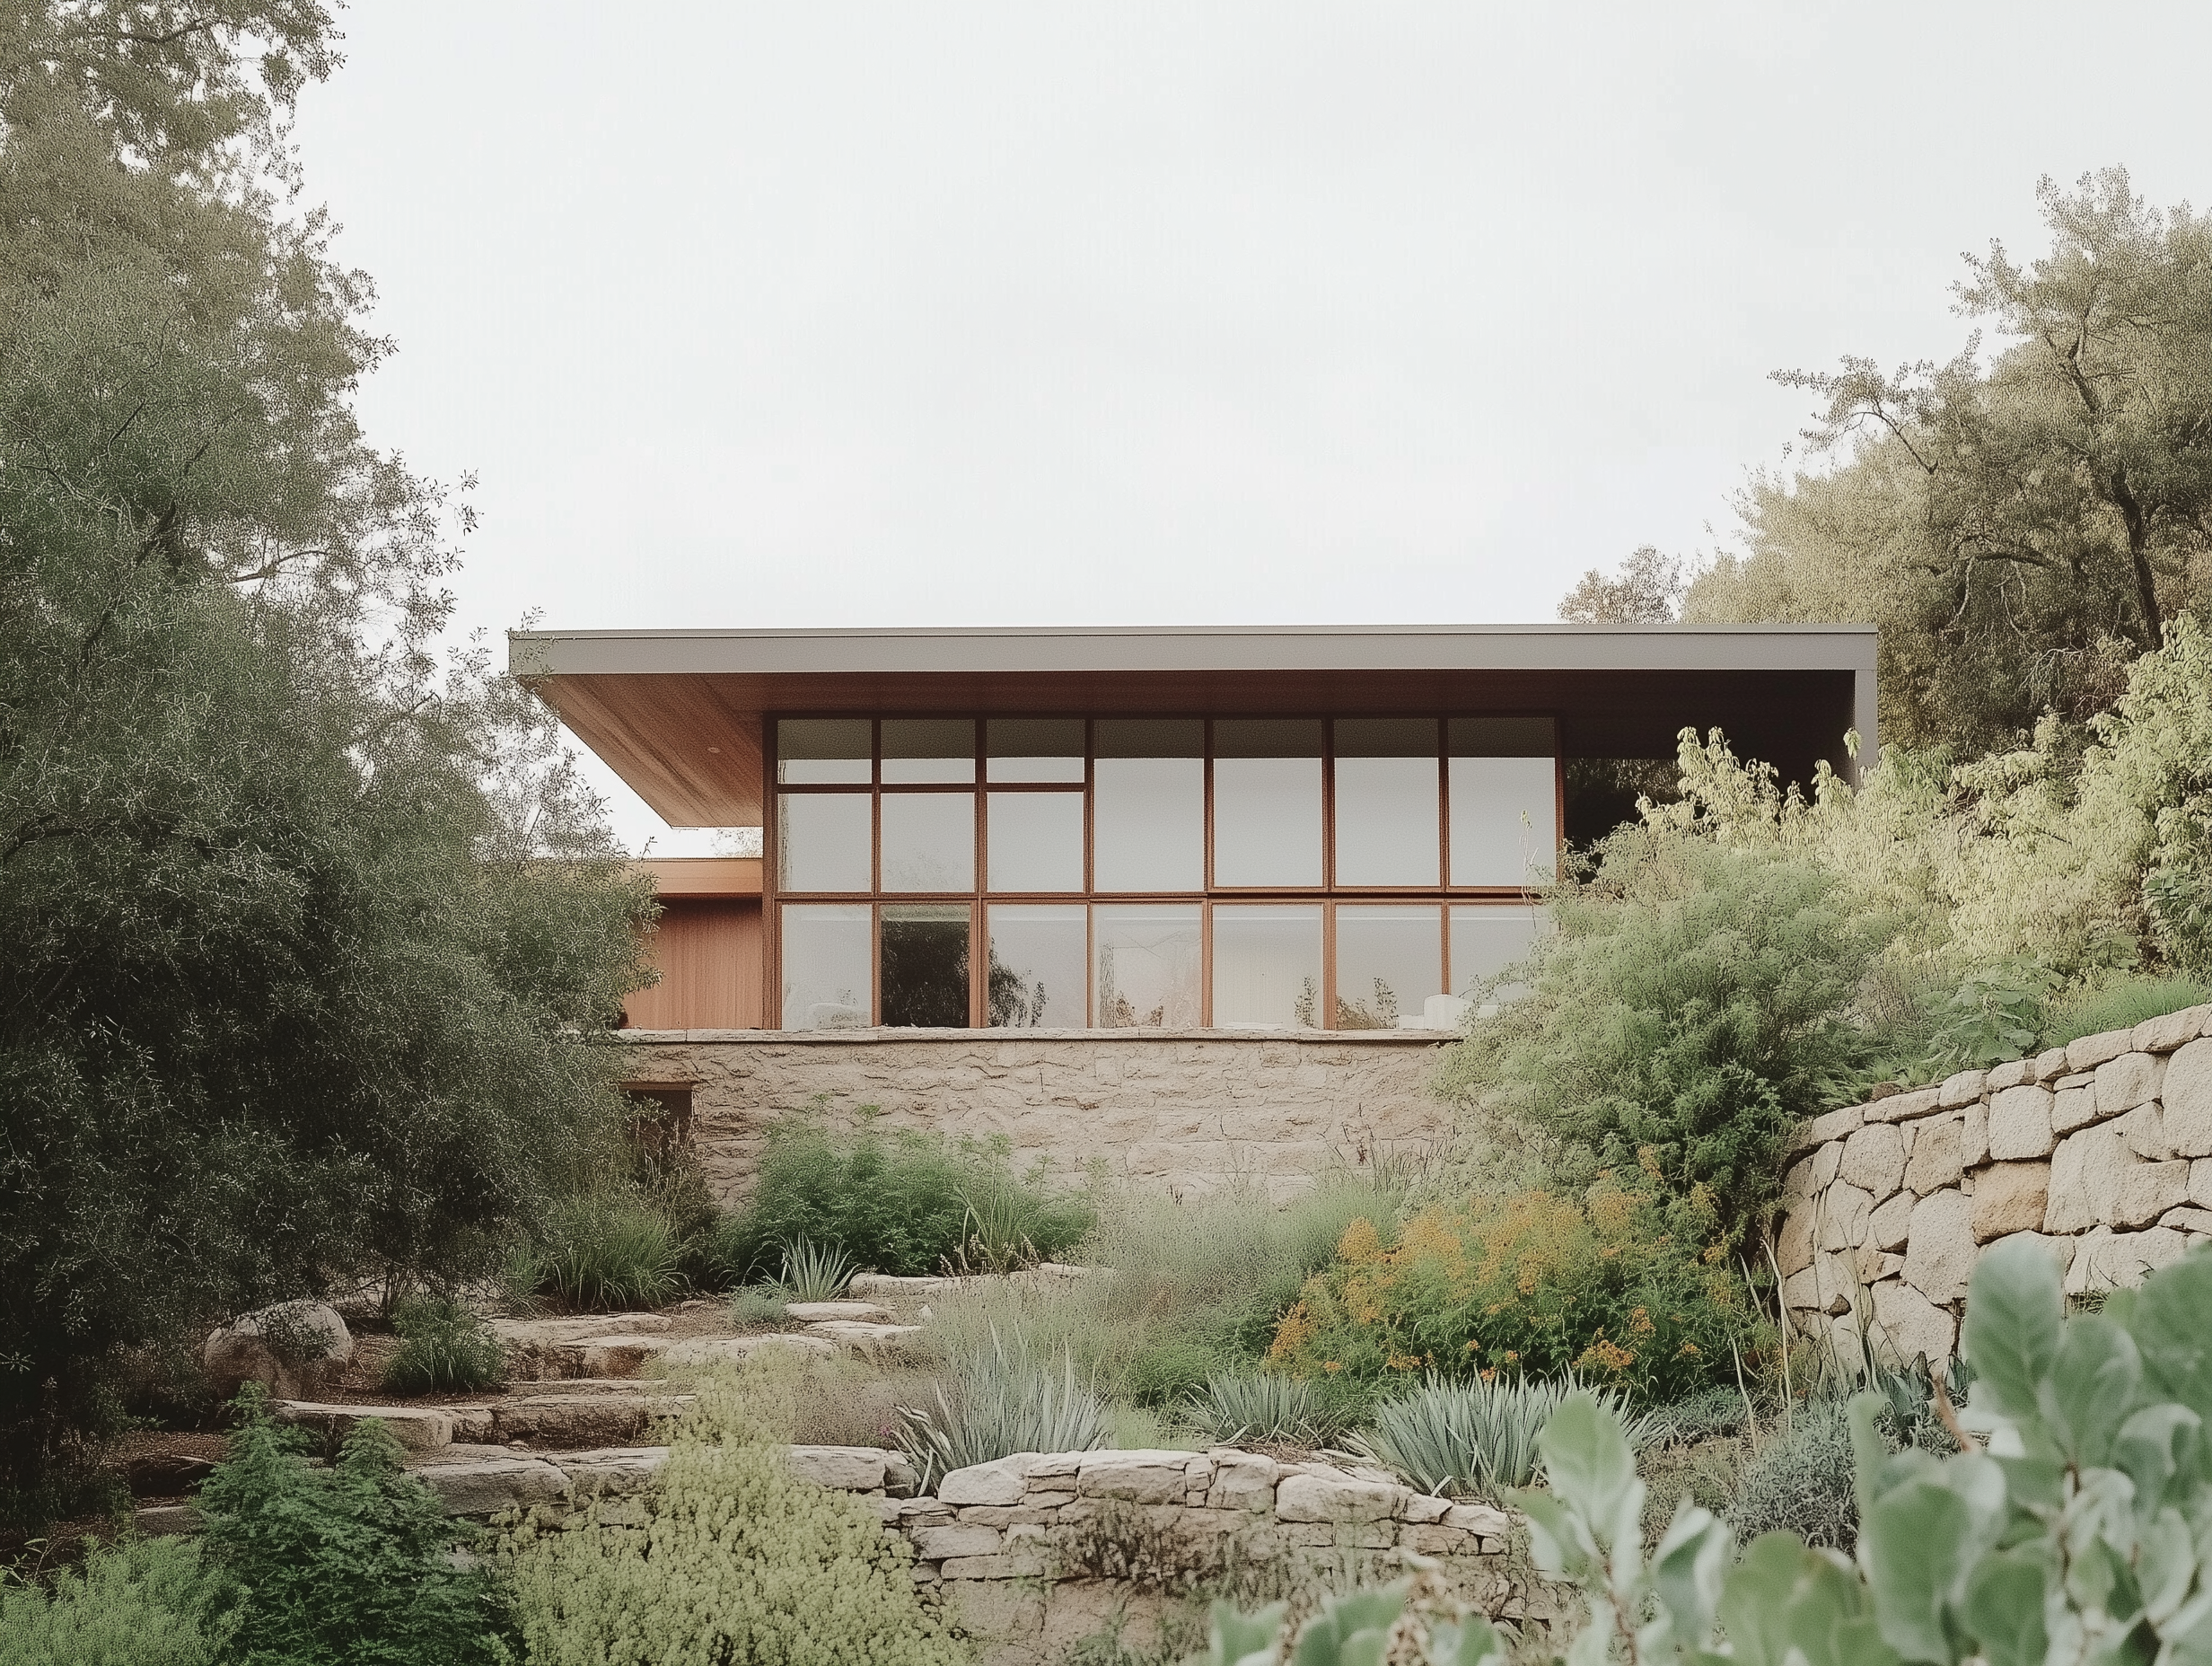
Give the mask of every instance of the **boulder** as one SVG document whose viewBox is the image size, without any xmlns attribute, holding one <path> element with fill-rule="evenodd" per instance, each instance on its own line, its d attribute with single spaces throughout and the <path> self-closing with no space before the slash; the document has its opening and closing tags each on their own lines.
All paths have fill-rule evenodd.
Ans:
<svg viewBox="0 0 2212 1666">
<path fill-rule="evenodd" d="M 1276 1513 L 1278 1521 L 1312 1523 L 1373 1522 L 1391 1520 L 1397 1510 L 1396 1487 L 1347 1477 L 1309 1473 L 1290 1474 L 1277 1486 Z"/>
<path fill-rule="evenodd" d="M 355 1343 L 341 1316 L 330 1306 L 316 1302 L 297 1301 L 276 1304 L 241 1316 L 211 1333 L 203 1346 L 203 1368 L 215 1396 L 223 1400 L 233 1399 L 246 1381 L 260 1382 L 276 1399 L 299 1399 L 318 1392 L 329 1371 L 352 1360 Z"/>
<path fill-rule="evenodd" d="M 949 1506 L 975 1505 L 1011 1506 L 1021 1503 L 1025 1488 L 1024 1478 L 1029 1465 L 1039 1454 L 1022 1453 L 952 1471 L 941 1477 L 937 1489 L 937 1500 Z"/>
<path fill-rule="evenodd" d="M 2052 1170 L 2045 1162 L 1997 1162 L 1979 1173 L 1971 1202 L 1971 1231 L 1976 1242 L 1984 1243 L 2021 1232 L 2032 1232 L 2042 1225 Z M 2181 1190 L 2186 1190 L 2186 1173 L 2181 1177 Z"/>
<path fill-rule="evenodd" d="M 2067 1053 L 2064 1047 L 2047 1050 L 2037 1056 L 2033 1061 L 2031 1079 L 2039 1082 L 2049 1083 L 2067 1074 L 2070 1068 Z"/>
<path fill-rule="evenodd" d="M 1777 1243 L 1777 1255 L 1782 1275 L 1786 1277 L 1811 1266 L 1814 1250 L 1814 1229 L 1819 1206 L 1809 1198 L 1792 1203 L 1783 1222 Z"/>
<path fill-rule="evenodd" d="M 1988 1162 L 1988 1105 L 1977 1102 L 1966 1108 L 1962 1120 L 1961 1158 L 1963 1170 L 1971 1171 Z"/>
<path fill-rule="evenodd" d="M 1884 1199 L 1896 1192 L 1902 1180 L 1906 1166 L 1903 1139 L 1895 1123 L 1883 1122 L 1867 1126 L 1851 1135 L 1846 1142 L 1838 1174 L 1842 1180 L 1868 1193 L 1873 1199 Z"/>
<path fill-rule="evenodd" d="M 1905 1186 L 1918 1197 L 1960 1183 L 1963 1173 L 1963 1118 L 1948 1117 L 1920 1124 L 1903 1177 Z M 1884 1244 L 1885 1248 L 1900 1247 L 1893 1244 Z"/>
<path fill-rule="evenodd" d="M 2160 1226 L 2139 1232 L 2116 1232 L 2102 1227 L 2084 1235 L 2077 1242 L 2075 1258 L 2063 1285 L 2069 1295 L 2103 1288 L 2130 1288 L 2140 1285 L 2149 1273 L 2181 1258 L 2189 1243 L 2183 1233 L 2172 1228 Z"/>
<path fill-rule="evenodd" d="M 2129 1151 L 2125 1136 L 2116 1125 L 2100 1125 L 2073 1134 L 2059 1144 L 2053 1156 L 2050 1184 L 2042 1232 L 2057 1234 L 2076 1233 L 2101 1223 L 2110 1225 L 2117 1206 L 2121 1176 L 2139 1161 Z"/>
<path fill-rule="evenodd" d="M 1914 1092 L 1895 1094 L 1877 1101 L 1867 1108 L 1867 1121 L 1900 1122 L 1927 1116 L 1940 1109 L 1941 1091 L 1937 1088 L 1927 1088 Z"/>
<path fill-rule="evenodd" d="M 660 1335 L 622 1335 L 596 1337 L 576 1345 L 583 1372 L 591 1377 L 605 1379 L 636 1379 L 672 1345 L 669 1337 Z"/>
<path fill-rule="evenodd" d="M 1207 1501 L 1210 1508 L 1265 1512 L 1272 1509 L 1276 1486 L 1281 1476 L 1281 1466 L 1268 1457 L 1229 1448 L 1215 1448 L 1207 1454 L 1214 1461 L 1214 1478 Z"/>
<path fill-rule="evenodd" d="M 1903 1274 L 1905 1282 L 1932 1302 L 1947 1304 L 1965 1294 L 1979 1251 L 1971 1229 L 1971 1201 L 1959 1190 L 1941 1190 L 1919 1200 L 1914 1209 Z"/>
<path fill-rule="evenodd" d="M 1840 1139 L 1861 1127 L 1865 1116 L 1865 1108 L 1854 1106 L 1833 1110 L 1813 1118 L 1804 1127 L 1795 1143 L 1795 1149 L 1805 1150 Z"/>
<path fill-rule="evenodd" d="M 520 1441 L 558 1448 L 593 1448 L 626 1444 L 646 1432 L 657 1420 L 680 1414 L 691 1402 L 689 1395 L 549 1395 L 514 1398 L 492 1403 L 493 1437 L 499 1442 Z"/>
<path fill-rule="evenodd" d="M 2054 1095 L 2050 1089 L 2038 1085 L 2018 1085 L 2003 1090 L 1991 1101 L 1988 1113 L 1988 1155 L 1993 1162 L 2030 1160 L 2049 1155 L 2053 1148 L 2052 1115 Z"/>
<path fill-rule="evenodd" d="M 643 1490 L 669 1456 L 666 1447 L 612 1447 L 560 1454 L 555 1461 L 568 1477 L 573 1496 L 584 1497 L 628 1495 Z"/>
<path fill-rule="evenodd" d="M 923 1327 L 836 1320 L 810 1324 L 809 1333 L 833 1344 L 872 1357 L 882 1357 L 905 1352 L 923 1333 Z"/>
</svg>

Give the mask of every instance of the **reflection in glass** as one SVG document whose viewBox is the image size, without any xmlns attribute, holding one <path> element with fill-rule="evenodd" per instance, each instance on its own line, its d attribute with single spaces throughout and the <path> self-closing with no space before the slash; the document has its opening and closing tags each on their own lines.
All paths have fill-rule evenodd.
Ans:
<svg viewBox="0 0 2212 1666">
<path fill-rule="evenodd" d="M 1319 905 L 1237 905 L 1216 907 L 1213 912 L 1213 1023 L 1216 1027 L 1317 1028 L 1321 1023 L 1321 912 Z"/>
<path fill-rule="evenodd" d="M 1200 910 L 1197 904 L 1103 906 L 1093 909 L 1094 968 L 1093 1025 L 1100 1028 L 1157 1027 L 1192 1028 L 1200 1023 Z"/>
<path fill-rule="evenodd" d="M 1214 883 L 1220 886 L 1316 885 L 1321 883 L 1321 726 L 1318 720 L 1220 720 L 1214 724 Z"/>
<path fill-rule="evenodd" d="M 880 993 L 882 1025 L 962 1028 L 969 1026 L 970 909 L 963 904 L 884 905 L 881 924 Z"/>
<path fill-rule="evenodd" d="M 1426 1028 L 1427 998 L 1443 993 L 1443 920 L 1438 908 L 1343 904 L 1336 909 L 1336 1029 Z"/>
<path fill-rule="evenodd" d="M 1340 719 L 1335 723 L 1334 771 L 1335 882 L 1340 885 L 1435 885 L 1439 880 L 1437 724 L 1429 719 Z"/>
<path fill-rule="evenodd" d="M 975 726 L 971 718 L 885 718 L 882 723 L 882 781 L 891 784 L 972 783 L 974 779 Z"/>
<path fill-rule="evenodd" d="M 783 719 L 777 722 L 778 782 L 795 784 L 868 784 L 871 779 L 871 724 L 867 719 Z"/>
<path fill-rule="evenodd" d="M 882 891 L 967 891 L 974 890 L 975 863 L 974 795 L 969 793 L 886 794 L 881 797 Z"/>
<path fill-rule="evenodd" d="M 989 949 L 987 991 L 987 1024 L 996 1027 L 1078 1029 L 1084 1026 L 1086 951 L 1086 909 L 1080 904 L 1054 905 L 995 905 L 988 914 Z"/>
<path fill-rule="evenodd" d="M 1451 979 L 1454 993 L 1465 998 L 1481 983 L 1522 959 L 1539 937 L 1549 934 L 1552 925 L 1547 909 L 1525 905 L 1458 905 L 1450 908 Z M 1494 999 L 1509 999 L 1520 992 L 1520 986 L 1513 986 L 1492 992 Z"/>
<path fill-rule="evenodd" d="M 987 836 L 988 890 L 999 892 L 1082 891 L 1083 886 L 1083 794 L 1076 793 L 988 793 Z"/>
<path fill-rule="evenodd" d="M 1454 757 L 1450 759 L 1451 881 L 1453 885 L 1530 886 L 1551 882 L 1558 860 L 1557 776 L 1550 757 Z"/>
<path fill-rule="evenodd" d="M 782 908 L 780 956 L 782 977 L 781 1027 L 791 1030 L 866 1027 L 870 1021 L 870 909 L 866 904 L 796 904 Z"/>
<path fill-rule="evenodd" d="M 987 723 L 988 779 L 995 783 L 1081 783 L 1084 778 L 1084 725 L 1082 718 L 993 718 Z"/>
<path fill-rule="evenodd" d="M 1093 838 L 1094 889 L 1100 890 L 1198 890 L 1203 888 L 1204 805 L 1203 724 L 1194 719 L 1101 720 L 1095 726 L 1097 756 L 1094 767 Z"/>
<path fill-rule="evenodd" d="M 778 795 L 778 889 L 786 892 L 871 890 L 871 795 L 861 794 L 783 794 Z"/>
</svg>

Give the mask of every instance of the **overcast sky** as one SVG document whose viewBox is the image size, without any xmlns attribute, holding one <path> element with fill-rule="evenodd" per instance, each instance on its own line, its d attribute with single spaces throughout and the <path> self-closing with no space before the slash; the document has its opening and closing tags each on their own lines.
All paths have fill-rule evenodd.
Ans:
<svg viewBox="0 0 2212 1666">
<path fill-rule="evenodd" d="M 298 129 L 310 190 L 344 223 L 339 256 L 373 274 L 398 354 L 363 394 L 372 436 L 433 475 L 478 474 L 482 525 L 459 586 L 465 622 L 499 629 L 535 609 L 558 627 L 1546 620 L 1578 574 L 1647 542 L 1688 554 L 1729 537 L 1729 499 L 1749 468 L 1775 465 L 1807 413 L 1767 372 L 1864 351 L 1886 361 L 1950 355 L 1968 328 L 1948 308 L 1964 249 L 2042 247 L 2035 180 L 2122 162 L 2154 203 L 2212 197 L 2211 8 L 2202 4 L 611 4 L 373 0 L 345 13 L 347 67 L 305 100 Z M 691 848 L 601 768 L 619 832 L 667 855 Z"/>
</svg>

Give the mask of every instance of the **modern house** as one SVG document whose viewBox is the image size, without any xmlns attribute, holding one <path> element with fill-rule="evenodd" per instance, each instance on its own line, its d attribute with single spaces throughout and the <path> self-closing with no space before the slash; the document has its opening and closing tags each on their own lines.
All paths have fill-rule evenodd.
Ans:
<svg viewBox="0 0 2212 1666">
<path fill-rule="evenodd" d="M 1218 1184 L 1245 1153 L 1278 1180 L 1326 1158 L 1433 1132 L 1439 1112 L 1420 1086 L 1466 995 L 1519 957 L 1543 923 L 1530 892 L 1552 876 L 1570 826 L 1565 785 L 1572 760 L 1672 758 L 1680 730 L 1721 728 L 1738 750 L 1805 781 L 1821 759 L 1848 776 L 1848 733 L 1876 741 L 1873 627 L 1470 627 L 514 633 L 509 664 L 672 826 L 761 829 L 761 856 L 654 862 L 664 908 L 655 946 L 663 980 L 628 1007 L 640 1084 L 693 1098 L 698 1138 L 725 1185 L 741 1182 L 763 1118 L 817 1100 L 874 1104 L 915 1125 L 1006 1134 L 1017 1147 L 1193 1185 Z"/>
</svg>

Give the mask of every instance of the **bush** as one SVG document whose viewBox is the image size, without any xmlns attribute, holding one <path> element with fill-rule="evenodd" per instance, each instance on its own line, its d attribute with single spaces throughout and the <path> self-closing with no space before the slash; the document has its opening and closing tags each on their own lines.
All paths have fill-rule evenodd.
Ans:
<svg viewBox="0 0 2212 1666">
<path fill-rule="evenodd" d="M 384 1370 L 382 1387 L 388 1392 L 403 1395 L 477 1390 L 497 1387 L 505 1380 L 505 1348 L 495 1333 L 474 1313 L 449 1297 L 402 1301 L 395 1312 L 394 1324 L 403 1344 Z"/>
<path fill-rule="evenodd" d="M 567 1311 L 586 1311 L 657 1307 L 675 1299 L 685 1286 L 680 1269 L 682 1247 L 666 1215 L 643 1200 L 614 1195 L 572 1198 L 555 1206 L 540 1227 L 538 1242 L 526 1254 L 521 1279 L 530 1293 Z"/>
<path fill-rule="evenodd" d="M 800 1238 L 785 1247 L 778 1282 L 790 1302 L 816 1302 L 835 1300 L 844 1293 L 855 1269 L 850 1257 L 832 1246 L 818 1246 Z"/>
<path fill-rule="evenodd" d="M 2093 987 L 2059 1006 L 2041 1042 L 2046 1048 L 2063 1046 L 2084 1036 L 2130 1029 L 2146 1020 L 2212 1002 L 2212 986 L 2189 978 L 2130 978 Z"/>
<path fill-rule="evenodd" d="M 1186 1417 L 1199 1432 L 1218 1443 L 1271 1443 L 1314 1449 L 1330 1444 L 1344 1433 L 1349 1423 L 1349 1407 L 1340 1402 L 1331 1404 L 1314 1383 L 1274 1373 L 1239 1372 L 1215 1376 L 1184 1407 Z"/>
<path fill-rule="evenodd" d="M 1809 1543 L 1849 1554 L 1856 1541 L 1858 1521 L 1854 1485 L 1854 1454 L 1844 1402 L 1817 1399 L 1793 1408 L 1786 1428 L 1774 1431 L 1742 1470 L 1733 1504 L 1725 1514 L 1728 1524 L 1744 1544 L 1766 1531 L 1786 1530 Z"/>
<path fill-rule="evenodd" d="M 1011 1346 L 994 1330 L 989 1349 L 977 1351 L 955 1363 L 949 1391 L 941 1380 L 930 1407 L 901 1407 L 901 1444 L 920 1474 L 925 1490 L 944 1473 L 1021 1452 L 1059 1452 L 1093 1450 L 1108 1443 L 1107 1409 L 1096 1391 L 1078 1382 L 1072 1356 L 1063 1350 L 1054 1364 L 1038 1359 L 1017 1332 Z"/>
<path fill-rule="evenodd" d="M 885 1666 L 954 1666 L 968 1655 L 919 1597 L 911 1576 L 912 1548 L 884 1530 L 869 1501 L 799 1482 L 787 1474 L 773 1418 L 756 1410 L 757 1379 L 711 1377 L 700 1383 L 698 1400 L 677 1429 L 669 1458 L 643 1497 L 644 1525 L 619 1526 L 596 1506 L 564 1529 L 516 1528 L 502 1547 L 531 1666 L 600 1666 L 615 1660 L 643 1666 L 686 1666 L 699 1661 L 746 1662 L 749 1666 L 836 1666 L 863 1661 Z"/>
<path fill-rule="evenodd" d="M 1013 1172 L 1005 1140 L 948 1142 L 937 1136 L 865 1127 L 856 1135 L 840 1136 L 812 1118 L 794 1118 L 773 1127 L 750 1203 L 724 1217 L 718 1233 L 716 1258 L 732 1285 L 777 1270 L 784 1249 L 802 1241 L 841 1250 L 860 1268 L 900 1276 L 935 1275 L 966 1249 L 986 1261 L 1050 1258 L 1077 1243 L 1094 1224 L 1095 1213 L 1085 1197 L 1049 1190 L 1040 1169 L 1021 1177 Z"/>
<path fill-rule="evenodd" d="M 1689 1394 L 1659 1407 L 1655 1416 L 1663 1426 L 1663 1441 L 1672 1445 L 1689 1445 L 1742 1434 L 1751 1422 L 1751 1408 L 1746 1402 L 1743 1390 L 1736 1386 L 1715 1386 Z"/>
<path fill-rule="evenodd" d="M 1567 1395 L 1584 1387 L 1572 1375 L 1558 1379 L 1479 1378 L 1464 1383 L 1431 1380 L 1402 1396 L 1379 1402 L 1372 1410 L 1372 1430 L 1357 1442 L 1360 1449 L 1424 1492 L 1439 1495 L 1473 1493 L 1498 1498 L 1505 1488 L 1532 1486 L 1540 1470 L 1538 1434 Z M 1632 1445 L 1639 1449 L 1666 1436 L 1665 1419 L 1652 1414 L 1630 1416 L 1620 1390 L 1601 1388 L 1594 1396 L 1624 1419 Z"/>
<path fill-rule="evenodd" d="M 347 1436 L 331 1468 L 314 1470 L 300 1460 L 297 1438 L 269 1422 L 262 1395 L 250 1385 L 230 1455 L 203 1484 L 198 1495 L 208 1553 L 250 1593 L 238 1641 L 251 1666 L 378 1666 L 404 1660 L 411 1666 L 463 1666 L 503 1661 L 506 1618 L 494 1578 L 486 1571 L 456 1569 L 448 1553 L 472 1532 L 447 1517 L 437 1494 L 402 1469 L 403 1449 L 380 1421 L 365 1418 Z"/>
<path fill-rule="evenodd" d="M 1708 1197 L 1671 1200 L 1642 1174 L 1632 1186 L 1609 1175 L 1579 1201 L 1541 1190 L 1426 1210 L 1407 1222 L 1392 1247 L 1364 1219 L 1346 1229 L 1335 1263 L 1308 1282 L 1277 1331 L 1268 1357 L 1292 1374 L 1336 1376 L 1374 1383 L 1420 1376 L 1557 1376 L 1572 1371 L 1644 1401 L 1669 1399 L 1706 1385 L 1762 1332 L 1748 1295 L 1718 1241 L 1720 1227 Z"/>
<path fill-rule="evenodd" d="M 92 1548 L 79 1571 L 57 1574 L 50 1588 L 14 1582 L 0 1572 L 0 1666 L 215 1666 L 230 1658 L 228 1645 L 240 1627 L 237 1587 L 220 1569 L 207 1563 L 196 1541 L 162 1538 L 127 1540 L 115 1547 Z"/>
</svg>

